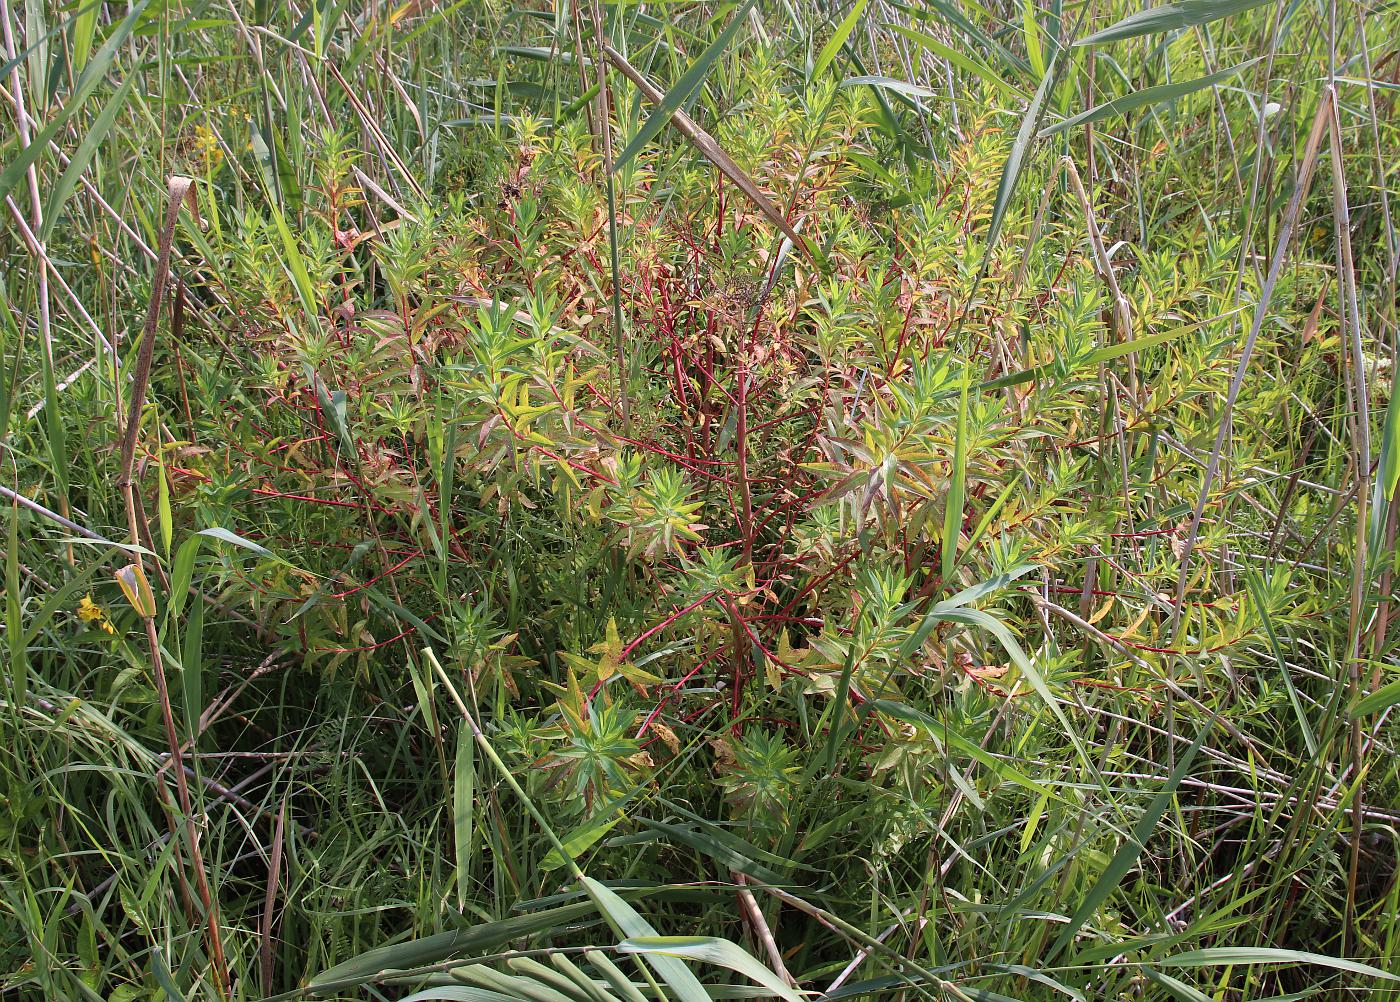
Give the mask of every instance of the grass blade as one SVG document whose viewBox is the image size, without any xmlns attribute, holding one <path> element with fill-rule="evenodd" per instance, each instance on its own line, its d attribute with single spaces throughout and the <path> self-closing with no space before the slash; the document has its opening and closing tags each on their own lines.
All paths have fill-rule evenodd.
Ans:
<svg viewBox="0 0 1400 1002">
<path fill-rule="evenodd" d="M 1039 77 L 1046 73 L 1046 66 L 1043 48 L 1040 37 L 1041 31 L 1037 16 L 1037 5 L 1031 0 L 1022 0 L 1022 26 L 1025 45 L 1032 69 Z"/>
<path fill-rule="evenodd" d="M 453 778 L 453 812 L 454 844 L 457 868 L 456 883 L 459 907 L 465 907 L 468 897 L 468 874 L 473 851 L 475 826 L 474 821 L 475 778 L 474 740 L 467 725 L 463 723 L 459 728 Z"/>
<path fill-rule="evenodd" d="M 701 961 L 730 969 L 745 976 L 769 989 L 773 994 L 790 1002 L 803 1002 L 802 996 L 795 992 L 776 975 L 746 951 L 731 941 L 713 937 L 691 936 L 674 936 L 670 937 L 634 937 L 619 943 L 619 952 L 652 956 L 659 955 Z"/>
<path fill-rule="evenodd" d="M 1233 314 L 1227 313 L 1203 321 L 1097 349 L 1085 356 L 1081 367 L 1087 368 L 1118 357 L 1166 343 L 1202 329 Z M 991 390 L 1047 378 L 1056 374 L 1061 368 L 1059 363 L 1048 363 L 1001 376 L 978 384 L 977 390 Z"/>
<path fill-rule="evenodd" d="M 581 879 L 593 899 L 618 931 L 627 939 L 655 939 L 658 935 L 651 925 L 625 901 L 605 885 L 585 875 Z M 686 965 L 674 957 L 656 953 L 643 954 L 645 960 L 676 993 L 680 1002 L 711 1002 L 704 987 Z"/>
<path fill-rule="evenodd" d="M 1135 864 L 1155 827 L 1170 806 L 1177 789 L 1187 773 L 1208 732 L 1208 727 L 1202 729 L 1186 753 L 1182 757 L 1163 787 L 1156 795 L 1133 829 L 1127 841 L 1119 847 L 1106 868 L 1084 898 L 1049 950 L 1048 957 L 1052 960 L 1060 955 L 1073 940 L 1076 934 L 1104 903 Z"/>
<path fill-rule="evenodd" d="M 0 199 L 9 194 L 52 141 L 56 138 L 72 116 L 82 108 L 105 77 L 118 52 L 142 16 L 149 0 L 140 0 L 112 31 L 85 68 L 72 93 L 50 122 L 0 172 Z"/>
<path fill-rule="evenodd" d="M 812 77 L 819 77 L 824 73 L 848 38 L 868 4 L 868 0 L 858 0 L 840 24 L 821 50 L 813 66 Z"/>
<path fill-rule="evenodd" d="M 118 114 L 125 108 L 126 100 L 138 77 L 133 73 L 127 77 L 106 103 L 87 131 L 65 170 L 50 192 L 45 206 L 40 236 L 46 242 L 51 236 L 59 213 L 77 185 L 80 177 L 90 164 L 98 149 L 112 127 Z"/>
<path fill-rule="evenodd" d="M 1116 23 L 1074 43 L 1079 46 L 1091 46 L 1151 34 L 1161 33 L 1205 23 L 1261 6 L 1271 0 L 1178 0 L 1129 15 Z"/>
<path fill-rule="evenodd" d="M 1042 110 L 1053 84 L 1058 63 L 1058 52 L 1051 57 L 1050 63 L 1024 113 L 1018 132 L 1003 168 L 987 231 L 985 253 L 989 256 L 995 246 L 1016 188 L 1024 169 L 1027 156 L 1036 138 L 1035 134 Z"/>
<path fill-rule="evenodd" d="M 928 88 L 886 76 L 872 75 L 863 75 L 843 80 L 840 85 L 843 88 L 862 86 L 869 86 L 877 89 L 888 90 L 908 97 L 925 99 L 935 97 L 937 93 Z"/>
<path fill-rule="evenodd" d="M 968 414 L 970 375 L 965 372 L 959 406 L 950 485 L 946 501 L 943 531 L 941 542 L 941 575 L 945 587 L 951 585 L 956 565 L 963 518 L 966 485 L 967 461 Z"/>
<path fill-rule="evenodd" d="M 1385 685 L 1364 697 L 1358 701 L 1352 711 L 1352 717 L 1357 718 L 1364 717 L 1384 710 L 1400 702 L 1400 680 L 1396 680 Z"/>
<path fill-rule="evenodd" d="M 1005 80 L 988 65 L 967 53 L 944 44 L 930 34 L 898 24 L 889 24 L 885 27 L 903 36 L 937 57 L 947 61 L 968 73 L 986 81 L 1016 100 L 1024 100 L 1029 97 L 1024 91 Z"/>
<path fill-rule="evenodd" d="M 466 958 L 493 950 L 509 942 L 577 922 L 596 912 L 593 901 L 582 901 L 500 920 L 484 922 L 471 927 L 375 948 L 325 970 L 310 981 L 308 986 L 326 992 L 353 987 L 373 981 L 381 972 L 389 970 L 410 970 L 434 964 L 450 958 Z"/>
<path fill-rule="evenodd" d="M 1167 103 L 1194 92 L 1230 79 L 1258 61 L 1256 57 L 1201 77 L 1142 89 L 1101 104 L 1043 130 L 1038 134 L 1038 138 L 1044 138 L 1064 132 L 1077 126 L 1094 122 L 1117 115 L 1121 115 L 1144 107 Z"/>
<path fill-rule="evenodd" d="M 701 86 L 714 64 L 731 43 L 753 5 L 754 0 L 747 0 L 716 39 L 702 53 L 675 84 L 655 105 L 653 112 L 613 163 L 612 172 L 617 173 L 649 142 L 668 124 L 694 91 Z"/>
<path fill-rule="evenodd" d="M 1361 962 L 1295 950 L 1257 947 L 1217 947 L 1188 952 L 1156 962 L 1157 966 L 1180 968 L 1197 968 L 1233 965 L 1276 964 L 1311 964 L 1385 981 L 1400 982 L 1400 975 Z"/>
<path fill-rule="evenodd" d="M 811 259 L 816 260 L 816 255 L 806 239 L 799 234 L 770 200 L 724 151 L 710 135 L 678 107 L 671 115 L 671 122 L 723 173 L 734 182 L 765 216 Z M 619 53 L 609 45 L 602 47 L 607 58 L 642 91 L 647 100 L 659 106 L 664 96 Z"/>
</svg>

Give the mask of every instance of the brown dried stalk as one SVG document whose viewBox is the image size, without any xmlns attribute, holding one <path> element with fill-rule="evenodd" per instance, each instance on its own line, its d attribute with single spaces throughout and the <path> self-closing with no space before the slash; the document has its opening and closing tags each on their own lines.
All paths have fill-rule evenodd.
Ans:
<svg viewBox="0 0 1400 1002">
<path fill-rule="evenodd" d="M 138 501 L 133 474 L 136 448 L 166 284 L 169 278 L 171 249 L 182 203 L 189 201 L 194 208 L 189 177 L 174 176 L 169 179 L 167 212 L 160 238 L 151 294 L 135 366 L 125 425 L 120 446 L 120 472 L 118 484 L 125 501 L 130 539 L 134 547 L 131 577 L 123 580 L 124 591 L 133 579 L 138 593 L 150 594 L 145 575 Z M 132 602 L 144 623 L 176 788 L 178 807 L 184 819 L 196 891 L 206 917 L 206 933 L 215 988 L 222 998 L 229 998 L 229 981 L 220 932 L 217 906 L 211 892 L 199 843 L 199 836 L 173 714 L 152 599 Z"/>
<path fill-rule="evenodd" d="M 786 237 L 810 259 L 814 259 L 815 255 L 805 239 L 797 232 L 772 202 L 724 151 L 713 137 L 681 110 L 672 113 L 671 122 L 693 145 L 742 191 L 769 220 L 783 232 Z M 607 59 L 635 85 L 652 105 L 660 105 L 664 98 L 663 94 L 620 54 L 609 45 L 604 44 L 602 48 Z"/>
</svg>

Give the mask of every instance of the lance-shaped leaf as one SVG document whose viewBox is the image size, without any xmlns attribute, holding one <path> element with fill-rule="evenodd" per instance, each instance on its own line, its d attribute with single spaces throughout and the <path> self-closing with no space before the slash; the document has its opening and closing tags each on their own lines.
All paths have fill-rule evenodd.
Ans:
<svg viewBox="0 0 1400 1002">
<path fill-rule="evenodd" d="M 816 256 L 810 245 L 793 227 L 771 201 L 734 162 L 711 136 L 683 111 L 677 108 L 670 115 L 670 122 L 749 198 L 761 212 L 781 230 L 788 239 L 811 259 L 816 261 Z M 603 50 L 607 59 L 635 85 L 651 103 L 660 106 L 664 99 L 662 93 L 620 54 L 610 46 L 604 45 Z"/>
<path fill-rule="evenodd" d="M 1068 922 L 1061 927 L 1059 935 L 1049 950 L 1049 958 L 1056 958 L 1073 940 L 1078 931 L 1094 916 L 1136 863 L 1155 827 L 1170 806 L 1179 786 L 1188 773 L 1191 765 L 1208 732 L 1208 728 L 1201 730 L 1164 785 L 1158 792 L 1133 828 L 1129 836 L 1120 846 L 1103 872 L 1089 889 Z"/>
<path fill-rule="evenodd" d="M 1400 982 L 1400 975 L 1361 962 L 1308 952 L 1264 947 L 1220 947 L 1203 949 L 1177 955 L 1157 962 L 1159 967 L 1186 968 L 1264 964 L 1302 964 L 1320 966 L 1392 982 Z"/>
<path fill-rule="evenodd" d="M 1035 128 L 1039 121 L 1043 106 L 1055 79 L 1057 58 L 1052 56 L 1050 65 L 1042 78 L 1023 116 L 1019 130 L 1003 169 L 986 236 L 986 254 L 990 255 L 995 245 L 1017 184 L 1024 169 L 1026 158 L 1035 138 Z"/>
<path fill-rule="evenodd" d="M 591 901 L 583 901 L 451 931 L 377 947 L 348 959 L 312 978 L 307 987 L 314 989 L 344 989 L 371 982 L 385 970 L 408 970 L 456 957 L 469 957 L 499 948 L 502 944 L 552 930 L 560 929 L 596 914 L 596 905 Z"/>
<path fill-rule="evenodd" d="M 77 111 L 85 106 L 107 74 L 129 35 L 141 20 L 149 0 L 142 0 L 114 27 L 106 40 L 79 77 L 69 98 L 50 120 L 0 171 L 0 198 L 8 194 L 56 138 L 69 120 Z M 126 88 L 119 88 L 107 104 L 121 104 L 128 92 Z"/>
<path fill-rule="evenodd" d="M 593 901 L 606 915 L 612 925 L 626 939 L 647 939 L 657 937 L 656 930 L 628 904 L 608 887 L 584 875 L 581 879 Z M 646 951 L 643 955 L 649 965 L 674 992 L 679 1002 L 711 1002 L 704 988 L 687 966 L 671 955 Z"/>
<path fill-rule="evenodd" d="M 1003 79 L 986 63 L 978 59 L 974 55 L 943 43 L 930 34 L 898 24 L 888 24 L 884 27 L 903 36 L 935 56 L 944 60 L 972 75 L 983 79 L 1011 97 L 1022 100 L 1027 96 L 1021 89 Z"/>
<path fill-rule="evenodd" d="M 719 938 L 695 936 L 647 937 L 631 937 L 618 945 L 619 952 L 675 957 L 700 961 L 722 966 L 748 977 L 789 1002 L 802 1002 L 802 996 L 794 991 L 775 974 L 735 943 Z"/>
<path fill-rule="evenodd" d="M 716 61 L 730 44 L 753 4 L 754 0 L 749 0 L 736 13 L 720 35 L 707 47 L 670 90 L 657 102 L 653 112 L 614 162 L 613 171 L 617 172 L 663 129 L 673 116 L 704 81 Z"/>
<path fill-rule="evenodd" d="M 819 53 L 813 68 L 813 78 L 819 77 L 830 64 L 851 33 L 868 3 L 868 0 L 858 0 Z"/>
<path fill-rule="evenodd" d="M 908 97 L 926 99 L 936 96 L 936 92 L 928 88 L 891 77 L 875 75 L 864 75 L 846 79 L 840 84 L 841 88 L 860 86 L 869 86 L 894 92 Z"/>
<path fill-rule="evenodd" d="M 1041 131 L 1038 137 L 1043 138 L 1063 132 L 1080 125 L 1094 122 L 1105 118 L 1130 112 L 1143 107 L 1165 103 L 1232 78 L 1258 60 L 1252 59 L 1195 79 L 1145 88 L 1096 106 L 1055 125 Z"/>
<path fill-rule="evenodd" d="M 1160 33 L 1205 23 L 1260 6 L 1270 0 L 1179 0 L 1132 14 L 1104 29 L 1076 42 L 1080 46 L 1096 45 L 1143 35 Z"/>
<path fill-rule="evenodd" d="M 1388 708 L 1400 702 L 1400 680 L 1396 680 L 1383 686 L 1359 700 L 1353 709 L 1351 714 L 1352 718 L 1361 718 Z"/>
</svg>

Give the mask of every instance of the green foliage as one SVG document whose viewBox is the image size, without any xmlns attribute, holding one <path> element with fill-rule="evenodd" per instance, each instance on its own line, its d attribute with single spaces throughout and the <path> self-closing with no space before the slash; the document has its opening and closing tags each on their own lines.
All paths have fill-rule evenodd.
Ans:
<svg viewBox="0 0 1400 1002">
<path fill-rule="evenodd" d="M 7 463 L 0 799 L 0 994 L 19 999 L 407 998 L 539 1002 L 904 994 L 952 999 L 1364 997 L 1400 965 L 1395 618 L 1395 173 L 1383 154 L 1399 140 L 1387 71 L 1394 10 L 1193 0 L 1156 7 L 837 3 L 596 6 L 617 59 L 602 53 L 589 4 L 5 4 L 4 94 L 3 188 L 13 200 L 0 249 L 0 435 Z M 171 173 L 194 177 L 194 203 L 180 210 L 128 497 L 118 456 Z M 1300 186 L 1313 121 L 1338 131 L 1337 155 Z M 193 837 L 174 795 L 168 709 L 193 798 Z M 1277 245 L 1296 192 L 1297 238 Z M 1230 385 L 1255 314 L 1253 355 Z"/>
</svg>

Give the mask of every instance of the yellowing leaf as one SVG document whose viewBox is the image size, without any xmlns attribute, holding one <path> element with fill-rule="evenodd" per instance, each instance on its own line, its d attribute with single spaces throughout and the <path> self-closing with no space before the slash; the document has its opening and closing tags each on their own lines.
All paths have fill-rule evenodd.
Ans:
<svg viewBox="0 0 1400 1002">
<path fill-rule="evenodd" d="M 140 617 L 147 619 L 153 618 L 156 613 L 155 599 L 152 590 L 143 570 L 139 564 L 131 564 L 119 569 L 116 573 L 117 580 L 128 602 Z"/>
<path fill-rule="evenodd" d="M 667 725 L 658 721 L 654 721 L 650 728 L 660 739 L 673 754 L 678 754 L 680 750 L 680 740 L 673 730 Z"/>
</svg>

